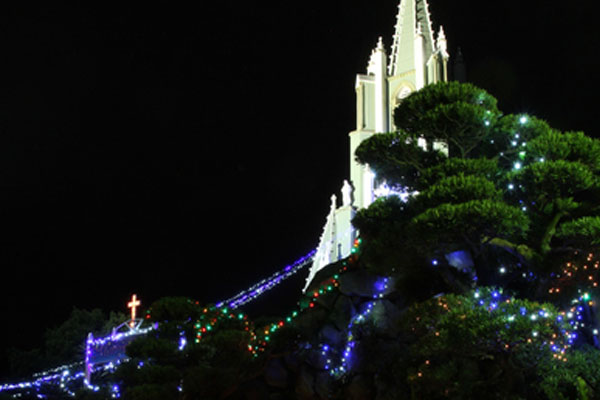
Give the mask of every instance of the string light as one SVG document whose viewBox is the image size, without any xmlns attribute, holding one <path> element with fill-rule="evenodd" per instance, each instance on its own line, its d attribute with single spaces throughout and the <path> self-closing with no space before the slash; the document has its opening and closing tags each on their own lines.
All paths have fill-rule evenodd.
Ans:
<svg viewBox="0 0 600 400">
<path fill-rule="evenodd" d="M 298 272 L 308 265 L 311 264 L 317 251 L 313 250 L 290 265 L 287 266 L 282 270 L 275 273 L 271 276 L 255 284 L 249 288 L 228 299 L 222 301 L 216 304 L 217 309 L 227 305 L 230 309 L 235 309 L 256 299 L 263 294 L 272 289 Z"/>
<path fill-rule="evenodd" d="M 145 335 L 158 328 L 158 323 L 143 329 L 135 326 L 135 310 L 140 304 L 135 294 L 128 306 L 132 309 L 132 320 L 126 324 L 132 328 L 126 332 L 115 332 L 108 336 L 97 338 L 90 336 L 86 342 L 85 361 L 75 365 L 57 367 L 49 372 L 44 372 L 33 375 L 36 379 L 32 381 L 17 383 L 9 383 L 0 385 L 0 392 L 19 391 L 30 389 L 40 390 L 41 386 L 48 385 L 61 387 L 69 394 L 75 396 L 69 388 L 74 382 L 78 382 L 75 387 L 85 386 L 92 390 L 98 391 L 99 387 L 91 385 L 86 379 L 86 369 L 89 375 L 100 370 L 114 370 L 115 366 L 126 360 L 125 349 L 128 344 L 139 336 Z M 316 251 L 311 251 L 305 256 L 268 278 L 263 280 L 233 297 L 219 303 L 222 307 L 226 303 L 232 310 L 250 302 L 284 281 L 311 263 Z M 71 369 L 75 367 L 83 369 L 75 374 L 64 374 L 65 369 Z M 108 347 L 112 347 L 112 353 L 100 360 L 100 356 Z M 185 337 L 180 337 L 179 349 L 183 350 L 187 344 Z M 113 386 L 113 398 L 121 397 L 117 386 Z M 212 324 L 202 328 L 205 332 L 212 330 Z M 243 314 L 237 314 L 238 318 L 243 319 Z M 298 315 L 295 311 L 289 319 Z M 151 318 L 149 312 L 145 319 Z M 63 371 L 59 373 L 55 371 Z"/>
</svg>

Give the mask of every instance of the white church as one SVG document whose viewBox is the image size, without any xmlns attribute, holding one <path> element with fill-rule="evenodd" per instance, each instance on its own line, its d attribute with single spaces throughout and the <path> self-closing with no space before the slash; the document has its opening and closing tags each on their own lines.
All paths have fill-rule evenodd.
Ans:
<svg viewBox="0 0 600 400">
<path fill-rule="evenodd" d="M 350 255 L 357 233 L 351 223 L 356 211 L 367 207 L 380 195 L 386 194 L 382 187 L 375 187 L 375 175 L 369 168 L 355 161 L 355 151 L 362 142 L 375 134 L 393 131 L 393 111 L 398 104 L 412 92 L 421 89 L 426 85 L 448 80 L 448 61 L 447 42 L 442 26 L 436 35 L 433 30 L 427 0 L 400 0 L 393 42 L 389 56 L 381 37 L 372 53 L 367 68 L 367 74 L 358 74 L 356 80 L 356 129 L 349 133 L 350 141 L 350 182 L 344 181 L 342 192 L 342 204 L 339 208 L 336 194 L 331 197 L 331 206 L 315 257 L 306 282 L 305 290 L 318 272 L 327 265 Z M 434 143 L 434 147 L 444 147 L 443 143 Z"/>
</svg>

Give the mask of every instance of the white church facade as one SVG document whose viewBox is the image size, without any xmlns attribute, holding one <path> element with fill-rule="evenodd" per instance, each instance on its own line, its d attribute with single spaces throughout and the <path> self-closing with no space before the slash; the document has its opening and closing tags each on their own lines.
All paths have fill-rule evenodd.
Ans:
<svg viewBox="0 0 600 400">
<path fill-rule="evenodd" d="M 339 207 L 336 194 L 331 197 L 331 206 L 315 257 L 306 282 L 305 290 L 318 272 L 326 266 L 336 261 L 349 256 L 358 233 L 351 224 L 352 219 L 357 211 L 370 205 L 376 199 L 378 191 L 375 185 L 375 176 L 368 166 L 361 165 L 355 159 L 355 151 L 363 141 L 376 134 L 393 131 L 393 111 L 400 102 L 411 93 L 429 84 L 448 80 L 448 55 L 446 38 L 442 27 L 434 35 L 427 0 L 400 0 L 393 42 L 389 56 L 381 37 L 372 53 L 367 68 L 366 74 L 358 74 L 356 80 L 356 129 L 349 134 L 350 142 L 350 182 L 344 181 L 342 189 L 342 203 Z"/>
</svg>

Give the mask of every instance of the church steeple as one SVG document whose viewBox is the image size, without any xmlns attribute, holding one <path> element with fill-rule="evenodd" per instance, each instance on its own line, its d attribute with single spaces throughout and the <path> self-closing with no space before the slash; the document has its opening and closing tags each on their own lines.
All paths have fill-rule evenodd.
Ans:
<svg viewBox="0 0 600 400">
<path fill-rule="evenodd" d="M 401 0 L 398 8 L 398 12 L 389 66 L 389 76 L 395 76 L 401 74 L 405 66 L 412 65 L 421 57 L 426 62 L 434 52 L 435 46 L 427 0 Z"/>
<path fill-rule="evenodd" d="M 447 80 L 447 63 L 449 58 L 445 34 L 441 28 L 435 41 L 428 7 L 427 0 L 400 0 L 397 21 L 389 63 L 384 41 L 380 38 L 370 57 L 366 73 L 356 75 L 356 129 L 350 132 L 350 176 L 351 184 L 345 184 L 344 204 L 340 209 L 333 203 L 305 289 L 318 271 L 327 264 L 350 255 L 353 247 L 354 239 L 357 233 L 351 223 L 355 211 L 368 207 L 375 199 L 377 191 L 375 186 L 381 184 L 369 166 L 360 164 L 356 159 L 356 151 L 361 143 L 374 135 L 394 130 L 393 121 L 393 111 L 407 96 L 429 84 Z"/>
<path fill-rule="evenodd" d="M 448 79 L 447 63 L 449 58 L 445 33 L 441 27 L 435 39 L 432 25 L 427 0 L 400 0 L 395 30 L 389 63 L 387 57 L 383 40 L 380 38 L 372 54 L 365 74 L 359 74 L 356 81 L 357 103 L 357 129 L 350 133 L 351 180 L 355 190 L 355 205 L 358 209 L 368 207 L 373 199 L 372 172 L 355 160 L 355 151 L 362 142 L 374 134 L 387 132 L 395 129 L 393 125 L 393 110 L 409 94 L 427 85 Z"/>
</svg>

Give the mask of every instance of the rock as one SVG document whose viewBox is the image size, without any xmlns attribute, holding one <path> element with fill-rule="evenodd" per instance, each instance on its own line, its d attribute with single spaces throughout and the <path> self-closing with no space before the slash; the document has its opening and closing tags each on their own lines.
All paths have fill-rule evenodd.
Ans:
<svg viewBox="0 0 600 400">
<path fill-rule="evenodd" d="M 269 397 L 269 391 L 267 386 L 261 381 L 253 380 L 254 381 L 247 382 L 240 387 L 237 392 L 238 393 L 242 394 L 242 399 L 247 400 L 262 400 Z"/>
<path fill-rule="evenodd" d="M 330 311 L 333 307 L 339 295 L 339 292 L 335 291 L 330 291 L 332 292 L 325 292 L 324 294 L 320 294 L 316 299 L 316 303 L 324 307 Z"/>
<path fill-rule="evenodd" d="M 302 362 L 296 353 L 289 353 L 284 356 L 283 360 L 287 369 L 295 373 L 297 373 L 300 371 L 300 367 Z"/>
<path fill-rule="evenodd" d="M 394 285 L 386 278 L 376 276 L 371 274 L 365 270 L 361 269 L 342 274 L 339 278 L 339 292 L 348 296 L 358 296 L 372 299 L 376 296 L 382 295 L 386 295 L 392 292 Z"/>
<path fill-rule="evenodd" d="M 306 363 L 316 370 L 324 370 L 326 365 L 327 358 L 322 354 L 323 350 L 319 348 L 315 347 L 310 351 L 307 354 L 305 358 Z"/>
<path fill-rule="evenodd" d="M 317 333 L 326 320 L 329 313 L 323 308 L 319 307 L 318 308 L 310 309 L 303 312 L 300 316 L 296 318 L 295 325 L 301 335 L 305 337 L 312 337 L 317 334 Z"/>
<path fill-rule="evenodd" d="M 406 346 L 395 339 L 384 339 L 380 337 L 372 336 L 361 341 L 356 350 L 356 359 L 358 362 L 354 371 L 358 373 L 362 372 L 370 374 L 387 373 L 390 366 L 394 365 L 398 359 L 401 359 L 406 352 Z"/>
<path fill-rule="evenodd" d="M 332 276 L 338 273 L 340 269 L 342 261 L 328 265 L 319 271 L 315 276 L 308 287 L 306 292 L 309 293 L 320 288 L 323 282 L 328 282 Z"/>
<path fill-rule="evenodd" d="M 445 255 L 446 261 L 447 259 L 448 264 L 456 268 L 460 271 L 468 270 L 472 268 L 474 265 L 471 255 L 468 251 L 456 251 L 452 253 Z"/>
<path fill-rule="evenodd" d="M 270 395 L 268 399 L 271 400 L 291 400 L 295 398 L 292 394 L 282 393 L 274 393 Z"/>
<path fill-rule="evenodd" d="M 272 387 L 280 388 L 284 388 L 288 386 L 289 382 L 289 374 L 280 358 L 275 358 L 270 360 L 266 366 L 264 373 L 264 377 L 267 384 Z"/>
<path fill-rule="evenodd" d="M 316 375 L 315 384 L 315 390 L 317 395 L 322 399 L 328 399 L 332 397 L 332 388 L 334 387 L 334 383 L 332 378 L 328 372 L 321 372 Z"/>
<path fill-rule="evenodd" d="M 371 313 L 371 318 L 375 327 L 377 334 L 388 337 L 396 337 L 399 333 L 399 323 L 401 316 L 401 311 L 391 302 L 385 299 L 376 302 Z"/>
<path fill-rule="evenodd" d="M 350 322 L 352 317 L 355 315 L 356 311 L 353 304 L 351 299 L 346 296 L 339 296 L 339 297 L 334 306 L 334 308 L 330 315 L 330 320 L 335 326 L 338 330 L 344 332 L 347 328 Z"/>
<path fill-rule="evenodd" d="M 374 378 L 374 383 L 376 395 L 375 400 L 394 400 L 398 398 L 398 394 L 400 389 L 398 386 L 394 384 L 392 380 L 388 379 L 388 381 L 376 375 Z"/>
<path fill-rule="evenodd" d="M 356 375 L 350 384 L 346 386 L 345 391 L 345 400 L 365 400 L 374 398 L 374 390 L 372 381 L 369 377 L 362 375 Z"/>
<path fill-rule="evenodd" d="M 296 383 L 295 389 L 296 399 L 301 400 L 316 400 L 316 395 L 314 389 L 314 385 L 315 379 L 313 374 L 309 370 L 307 366 L 303 366 L 300 371 L 297 378 Z"/>
<path fill-rule="evenodd" d="M 335 347 L 341 345 L 343 340 L 344 336 L 341 331 L 337 329 L 331 324 L 326 324 L 321 330 L 318 337 L 319 343 L 323 343 Z"/>
</svg>

